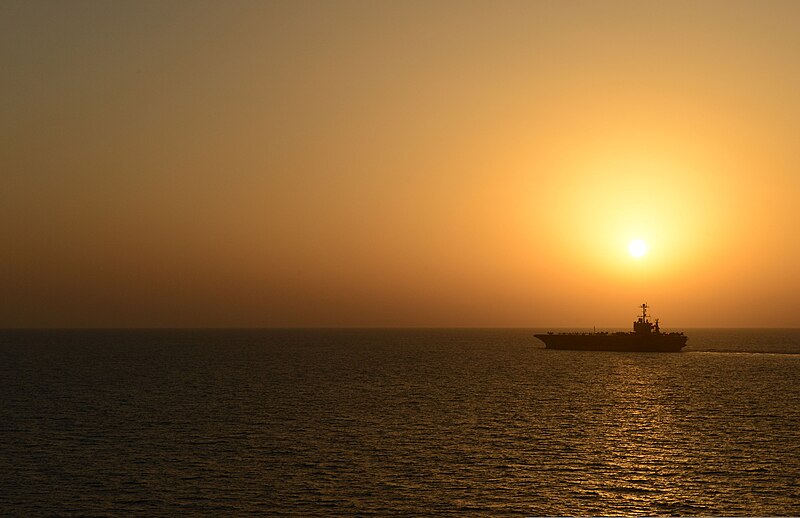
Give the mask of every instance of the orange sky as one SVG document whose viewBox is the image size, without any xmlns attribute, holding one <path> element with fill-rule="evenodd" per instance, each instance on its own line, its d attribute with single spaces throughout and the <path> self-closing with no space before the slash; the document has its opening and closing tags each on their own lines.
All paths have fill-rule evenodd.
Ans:
<svg viewBox="0 0 800 518">
<path fill-rule="evenodd" d="M 347 2 L 138 2 L 0 2 L 0 133 L 0 327 L 73 326 L 627 326 L 645 300 L 667 328 L 679 326 L 800 327 L 800 89 L 800 2 L 713 2 Z M 627 253 L 628 242 L 637 237 L 649 242 L 649 253 L 638 261 Z"/>
</svg>

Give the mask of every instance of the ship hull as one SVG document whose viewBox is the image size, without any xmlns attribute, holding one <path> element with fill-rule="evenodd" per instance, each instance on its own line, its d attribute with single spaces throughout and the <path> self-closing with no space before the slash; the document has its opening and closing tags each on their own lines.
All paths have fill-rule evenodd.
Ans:
<svg viewBox="0 0 800 518">
<path fill-rule="evenodd" d="M 637 333 L 550 333 L 533 335 L 544 343 L 546 349 L 600 351 L 655 352 L 678 352 L 686 345 L 687 337 L 681 333 L 657 334 L 642 335 Z"/>
</svg>

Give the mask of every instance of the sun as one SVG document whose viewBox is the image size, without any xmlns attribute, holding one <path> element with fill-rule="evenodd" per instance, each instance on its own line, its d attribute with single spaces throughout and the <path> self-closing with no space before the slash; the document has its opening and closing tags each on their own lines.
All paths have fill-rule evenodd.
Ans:
<svg viewBox="0 0 800 518">
<path fill-rule="evenodd" d="M 628 245 L 628 250 L 631 256 L 637 259 L 643 257 L 647 253 L 648 247 L 646 242 L 640 239 L 635 239 Z"/>
</svg>

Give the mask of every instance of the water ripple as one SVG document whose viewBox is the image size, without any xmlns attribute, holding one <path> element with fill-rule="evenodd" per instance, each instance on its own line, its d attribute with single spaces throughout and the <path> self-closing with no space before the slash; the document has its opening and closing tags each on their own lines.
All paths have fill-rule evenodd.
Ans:
<svg viewBox="0 0 800 518">
<path fill-rule="evenodd" d="M 550 351 L 539 348 L 527 330 L 399 331 L 342 331 L 0 332 L 0 385 L 4 404 L 0 408 L 0 513 L 15 515 L 70 515 L 147 514 L 350 516 L 421 515 L 479 516 L 572 515 L 800 515 L 800 373 L 796 356 L 784 354 L 651 354 Z M 720 335 L 716 330 L 698 348 L 721 342 L 759 349 L 754 333 Z M 763 344 L 790 343 L 791 332 L 766 336 Z"/>
</svg>

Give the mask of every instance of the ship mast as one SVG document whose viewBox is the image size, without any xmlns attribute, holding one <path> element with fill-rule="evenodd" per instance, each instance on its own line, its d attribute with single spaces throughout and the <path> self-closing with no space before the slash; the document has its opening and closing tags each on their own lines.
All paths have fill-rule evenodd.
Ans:
<svg viewBox="0 0 800 518">
<path fill-rule="evenodd" d="M 638 333 L 647 334 L 651 333 L 653 329 L 653 324 L 650 323 L 646 311 L 648 307 L 646 303 L 641 304 L 642 313 L 641 316 L 634 322 L 633 326 L 634 332 Z"/>
</svg>

